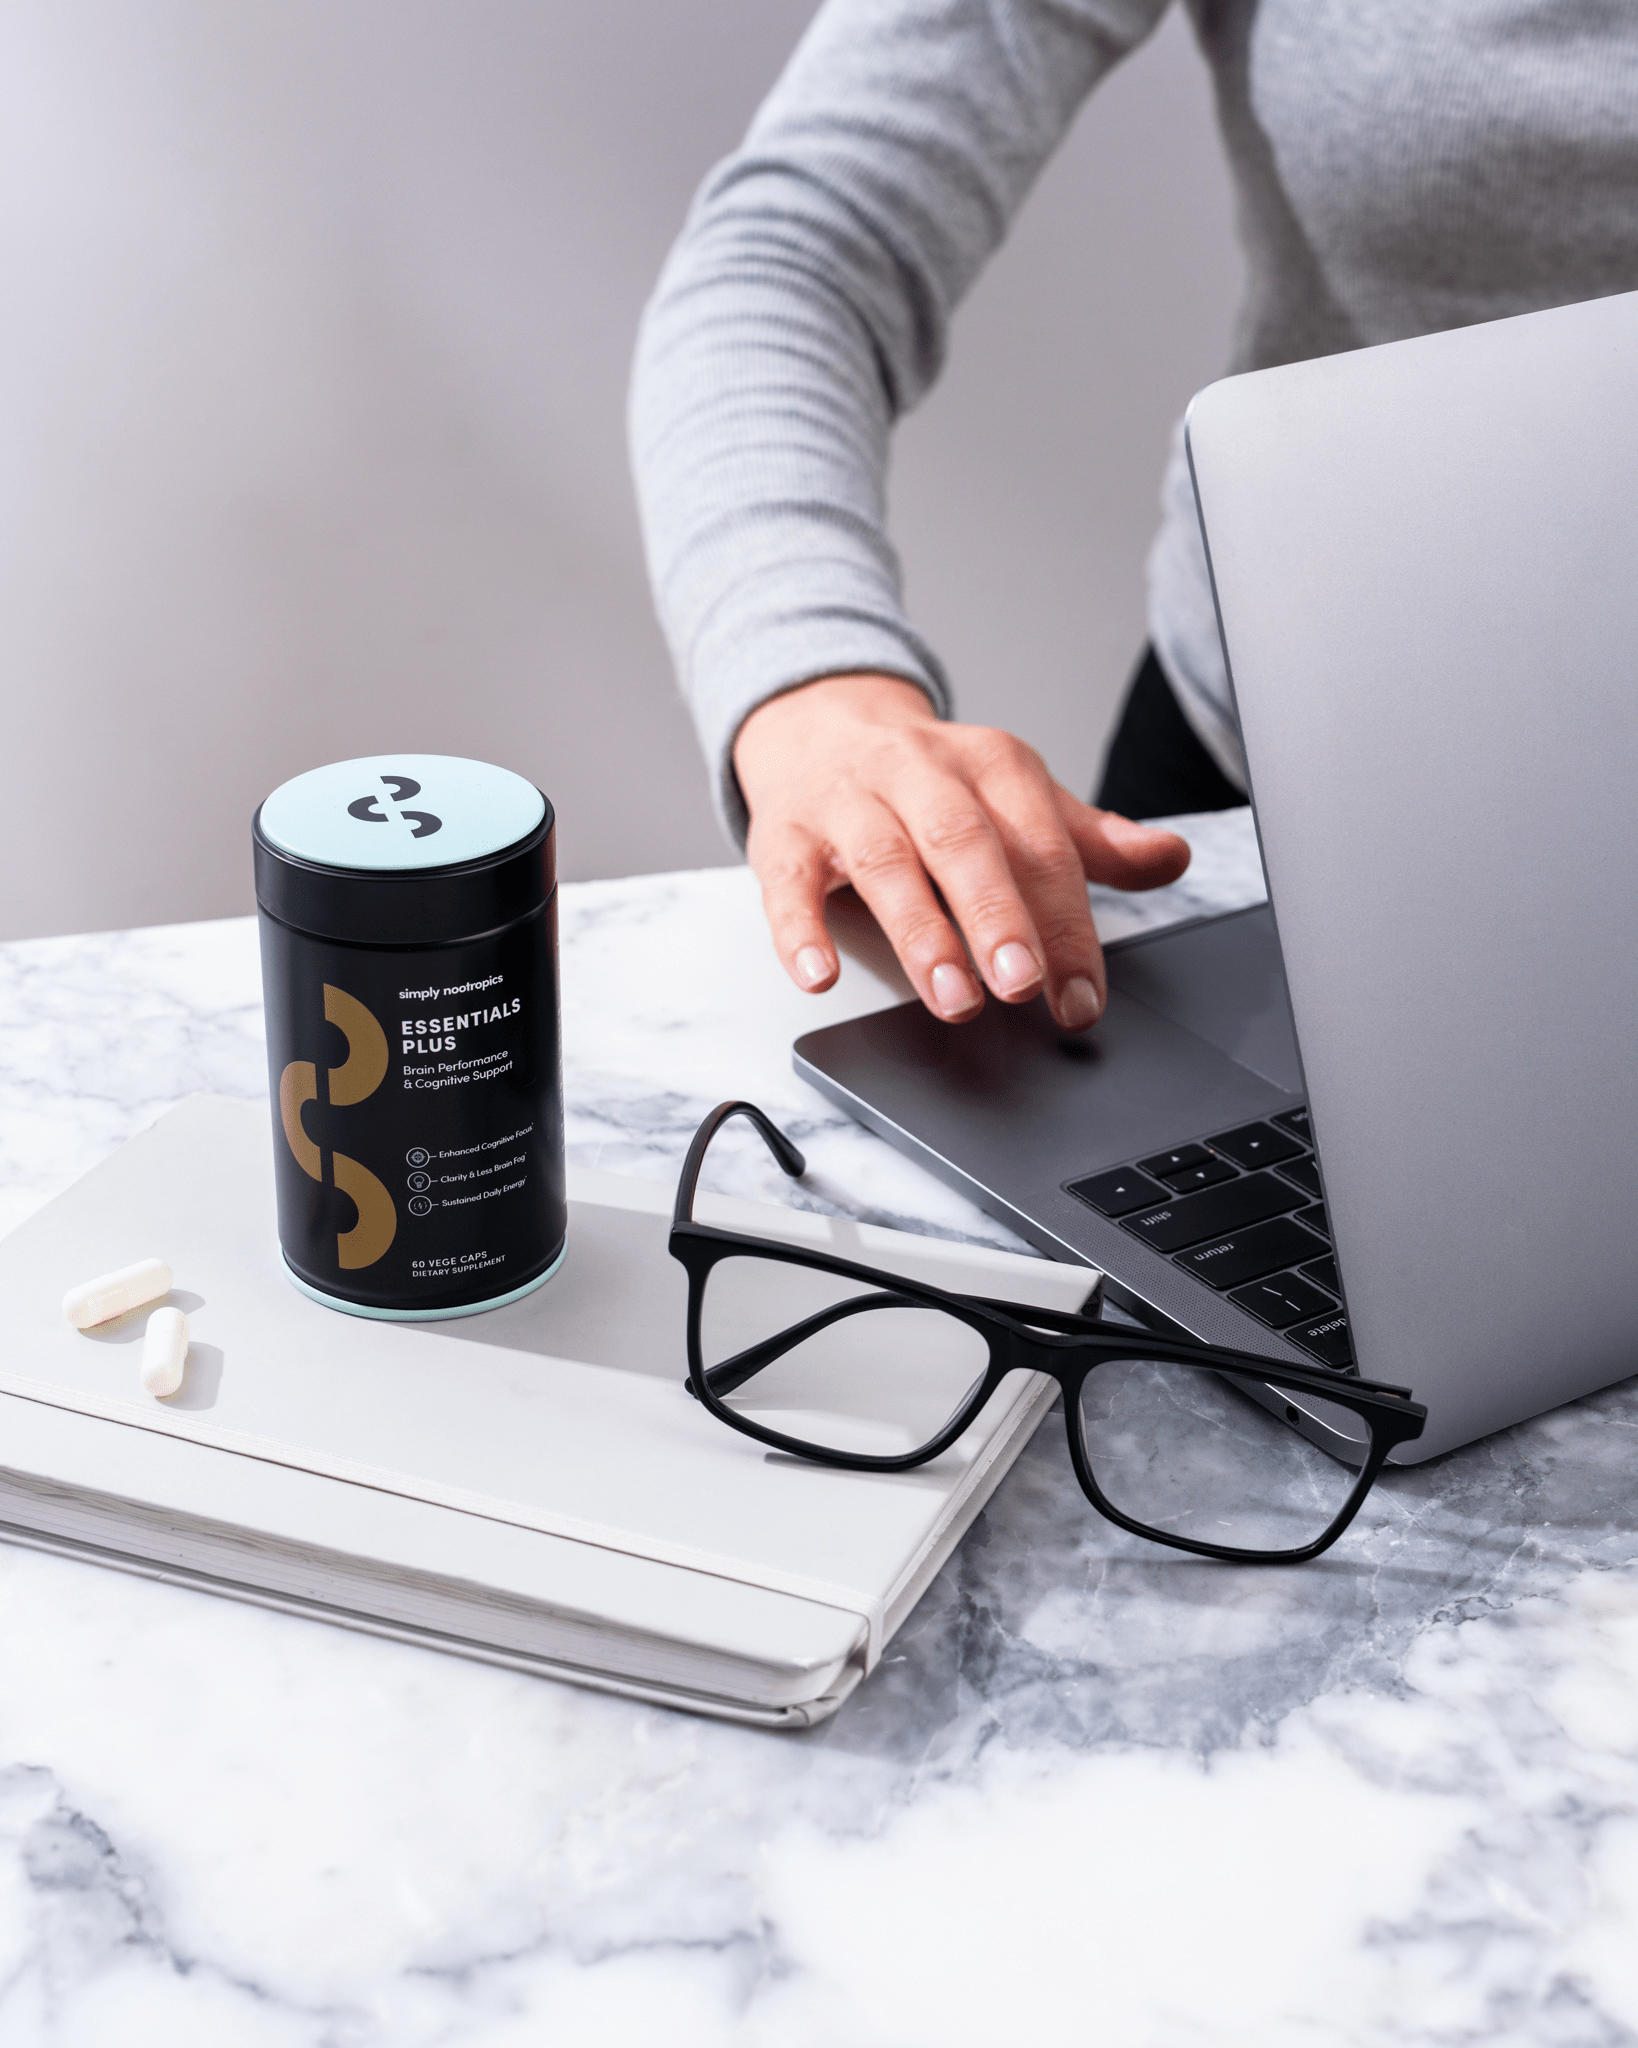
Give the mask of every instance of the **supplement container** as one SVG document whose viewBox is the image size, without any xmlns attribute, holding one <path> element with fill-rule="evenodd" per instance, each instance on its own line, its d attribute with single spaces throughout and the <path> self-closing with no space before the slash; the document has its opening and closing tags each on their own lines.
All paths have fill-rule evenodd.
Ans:
<svg viewBox="0 0 1638 2048">
<path fill-rule="evenodd" d="M 563 1259 L 566 1219 L 556 934 L 555 829 L 551 805 L 529 781 L 496 767 L 452 757 L 395 754 L 319 767 L 282 785 L 261 805 L 252 824 L 273 1116 L 279 1238 L 288 1272 L 301 1290 L 327 1306 L 374 1318 L 414 1320 L 464 1316 L 516 1299 L 548 1279 Z"/>
</svg>

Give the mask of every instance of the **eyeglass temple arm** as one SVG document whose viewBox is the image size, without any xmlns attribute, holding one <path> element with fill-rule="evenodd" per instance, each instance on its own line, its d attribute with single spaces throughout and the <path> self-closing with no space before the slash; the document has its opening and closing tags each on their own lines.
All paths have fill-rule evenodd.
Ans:
<svg viewBox="0 0 1638 2048">
<path fill-rule="evenodd" d="M 1038 1308 L 1008 1300 L 967 1294 L 956 1294 L 953 1298 L 973 1307 L 998 1311 L 1014 1319 L 1068 1335 L 1081 1334 L 1090 1329 L 1103 1334 L 1110 1328 L 1095 1314 Z"/>
<path fill-rule="evenodd" d="M 885 1307 L 916 1307 L 922 1305 L 910 1298 L 882 1293 L 851 1298 L 820 1311 L 706 1370 L 705 1379 L 711 1391 L 719 1397 L 737 1390 L 770 1363 L 817 1334 L 852 1315 Z"/>
<path fill-rule="evenodd" d="M 794 1180 L 806 1173 L 806 1162 L 802 1153 L 757 1106 L 745 1101 L 730 1101 L 720 1104 L 707 1115 L 695 1133 L 681 1170 L 673 1216 L 674 1226 L 691 1221 L 697 1181 L 708 1145 L 725 1123 L 735 1116 L 744 1116 L 754 1125 L 783 1171 Z"/>
</svg>

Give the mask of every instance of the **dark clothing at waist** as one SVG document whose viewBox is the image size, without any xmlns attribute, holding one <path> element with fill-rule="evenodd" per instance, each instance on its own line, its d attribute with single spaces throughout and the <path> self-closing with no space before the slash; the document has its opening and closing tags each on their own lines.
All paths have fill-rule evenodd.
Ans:
<svg viewBox="0 0 1638 2048">
<path fill-rule="evenodd" d="M 1138 819 L 1239 807 L 1248 797 L 1225 776 L 1186 718 L 1151 646 L 1139 661 L 1109 745 L 1094 803 L 1099 807 Z"/>
</svg>

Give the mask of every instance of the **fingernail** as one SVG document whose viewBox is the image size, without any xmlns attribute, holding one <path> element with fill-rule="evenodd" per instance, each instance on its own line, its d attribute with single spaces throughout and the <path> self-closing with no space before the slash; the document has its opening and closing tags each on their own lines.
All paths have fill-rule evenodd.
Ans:
<svg viewBox="0 0 1638 2048">
<path fill-rule="evenodd" d="M 1042 970 L 1028 948 L 1017 942 L 1008 942 L 997 948 L 991 960 L 992 976 L 998 993 L 1009 995 L 1037 985 L 1042 977 Z"/>
<path fill-rule="evenodd" d="M 1102 1013 L 1103 1003 L 1095 984 L 1086 976 L 1074 976 L 1059 991 L 1055 1008 L 1059 1022 L 1066 1030 L 1077 1031 L 1090 1027 Z"/>
<path fill-rule="evenodd" d="M 832 971 L 831 962 L 817 945 L 810 944 L 802 947 L 795 956 L 793 964 L 798 978 L 805 988 L 814 988 L 827 979 Z"/>
<path fill-rule="evenodd" d="M 930 978 L 935 1007 L 941 1016 L 952 1019 L 965 1015 L 981 1005 L 982 995 L 970 976 L 960 967 L 947 963 L 934 967 Z"/>
</svg>

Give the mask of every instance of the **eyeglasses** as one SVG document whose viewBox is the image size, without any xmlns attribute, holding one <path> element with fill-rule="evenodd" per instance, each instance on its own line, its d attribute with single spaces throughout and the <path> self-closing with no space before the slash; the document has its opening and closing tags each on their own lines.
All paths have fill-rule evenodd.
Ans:
<svg viewBox="0 0 1638 2048">
<path fill-rule="evenodd" d="M 1229 1561 L 1302 1562 L 1328 1549 L 1353 1519 L 1392 1448 L 1420 1437 L 1427 1412 L 1403 1390 L 1068 1313 L 956 1293 L 789 1244 L 694 1222 L 698 1174 L 711 1141 L 731 1117 L 748 1118 L 791 1178 L 806 1173 L 805 1158 L 761 1110 L 746 1101 L 717 1106 L 699 1126 L 682 1168 L 668 1248 L 688 1272 L 688 1389 L 717 1419 L 778 1450 L 845 1469 L 903 1472 L 937 1459 L 970 1427 L 1012 1372 L 1049 1374 L 1061 1386 L 1071 1462 L 1084 1492 L 1103 1516 L 1134 1534 L 1174 1548 Z M 1329 1436 L 1335 1456 L 1298 1434 L 1303 1425 Z"/>
</svg>

